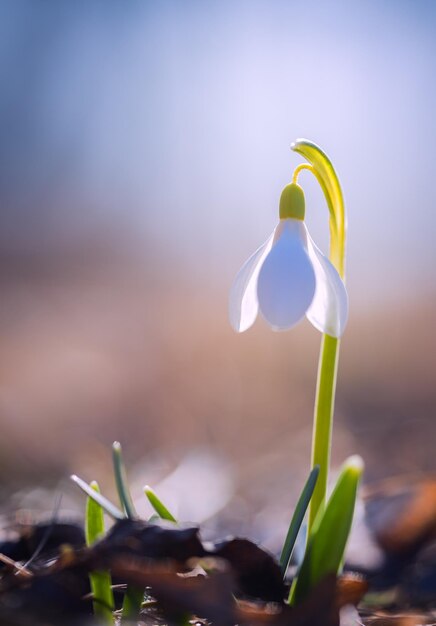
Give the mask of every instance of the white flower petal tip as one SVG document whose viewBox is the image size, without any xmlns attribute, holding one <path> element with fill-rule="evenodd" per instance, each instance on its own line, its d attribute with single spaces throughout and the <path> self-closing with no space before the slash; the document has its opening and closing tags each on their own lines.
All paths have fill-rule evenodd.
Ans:
<svg viewBox="0 0 436 626">
<path fill-rule="evenodd" d="M 230 291 L 229 304 L 229 317 L 231 325 L 236 332 L 243 332 L 250 328 L 256 319 L 258 312 L 257 283 L 260 270 L 264 260 L 272 248 L 275 231 L 264 244 L 247 260 L 238 273 L 234 281 Z"/>
<path fill-rule="evenodd" d="M 281 222 L 277 230 L 274 244 L 270 252 L 266 257 L 260 270 L 257 283 L 257 293 L 260 311 L 267 322 L 276 330 L 286 330 L 291 328 L 303 318 L 314 297 L 316 286 L 315 273 L 306 248 L 306 232 L 302 220 L 286 219 Z"/>
<path fill-rule="evenodd" d="M 323 253 L 318 249 L 308 233 L 307 234 L 308 253 L 316 276 L 316 286 L 315 295 L 311 304 L 307 311 L 306 315 L 309 321 L 320 331 L 333 337 L 340 338 L 344 332 L 348 317 L 348 295 L 344 284 L 336 269 Z"/>
</svg>

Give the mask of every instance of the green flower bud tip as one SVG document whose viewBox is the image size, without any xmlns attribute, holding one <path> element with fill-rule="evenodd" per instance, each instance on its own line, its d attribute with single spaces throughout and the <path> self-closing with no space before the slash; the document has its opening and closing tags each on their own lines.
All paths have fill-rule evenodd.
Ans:
<svg viewBox="0 0 436 626">
<path fill-rule="evenodd" d="M 280 219 L 286 219 L 291 218 L 293 219 L 304 220 L 305 214 L 305 199 L 303 190 L 297 183 L 290 183 L 283 190 L 280 198 L 279 209 L 279 213 Z"/>
</svg>

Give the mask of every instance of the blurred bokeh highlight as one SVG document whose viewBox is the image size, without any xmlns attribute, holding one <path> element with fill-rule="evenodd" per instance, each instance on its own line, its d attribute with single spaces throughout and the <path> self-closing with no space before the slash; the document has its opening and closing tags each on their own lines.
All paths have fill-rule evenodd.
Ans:
<svg viewBox="0 0 436 626">
<path fill-rule="evenodd" d="M 277 222 L 278 196 L 300 160 L 288 147 L 299 136 L 321 144 L 337 167 L 345 193 L 349 217 L 348 274 L 351 314 L 341 353 L 333 454 L 335 468 L 351 452 L 365 457 L 367 482 L 397 474 L 435 471 L 436 281 L 434 154 L 436 95 L 436 7 L 431 1 L 294 2 L 62 1 L 6 0 L 0 4 L 0 185 L 1 375 L 0 408 L 2 435 L 0 443 L 1 490 L 4 495 L 19 491 L 12 503 L 32 507 L 46 501 L 36 486 L 61 489 L 71 508 L 76 494 L 66 480 L 70 471 L 98 481 L 108 495 L 113 494 L 109 445 L 115 439 L 122 441 L 138 503 L 145 505 L 140 486 L 151 483 L 180 516 L 244 533 L 276 545 L 308 470 L 319 335 L 307 322 L 287 334 L 272 334 L 260 320 L 247 334 L 236 336 L 227 322 L 227 292 L 234 275 L 247 256 L 268 237 Z M 299 179 L 306 192 L 309 224 L 314 239 L 325 249 L 328 241 L 327 209 L 315 181 L 305 172 Z"/>
</svg>

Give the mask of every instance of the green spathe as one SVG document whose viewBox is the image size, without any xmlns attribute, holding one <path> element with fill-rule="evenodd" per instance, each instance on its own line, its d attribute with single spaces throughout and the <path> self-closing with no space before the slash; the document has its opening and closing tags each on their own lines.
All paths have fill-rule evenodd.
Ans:
<svg viewBox="0 0 436 626">
<path fill-rule="evenodd" d="M 279 213 L 280 219 L 286 219 L 291 218 L 293 219 L 304 220 L 305 214 L 305 199 L 303 190 L 297 183 L 289 183 L 283 190 L 280 198 L 279 209 Z"/>
</svg>

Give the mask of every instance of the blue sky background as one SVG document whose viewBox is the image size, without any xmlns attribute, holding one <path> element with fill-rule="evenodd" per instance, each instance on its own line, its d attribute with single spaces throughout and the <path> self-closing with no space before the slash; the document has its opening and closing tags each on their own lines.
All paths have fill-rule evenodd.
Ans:
<svg viewBox="0 0 436 626">
<path fill-rule="evenodd" d="M 0 160 L 1 244 L 5 255 L 44 249 L 60 253 L 89 233 L 114 238 L 118 230 L 128 233 L 133 246 L 152 252 L 155 271 L 177 265 L 177 272 L 197 282 L 211 279 L 226 287 L 244 259 L 267 237 L 276 223 L 278 197 L 300 159 L 288 149 L 293 139 L 304 136 L 322 145 L 335 163 L 345 191 L 349 217 L 349 287 L 353 302 L 360 306 L 379 306 L 380 302 L 398 303 L 435 295 L 435 137 L 436 3 L 429 1 L 223 1 L 92 1 L 6 0 L 0 4 Z M 307 173 L 300 178 L 307 193 L 309 221 L 314 238 L 325 247 L 327 239 L 327 213 L 321 194 Z"/>
</svg>

